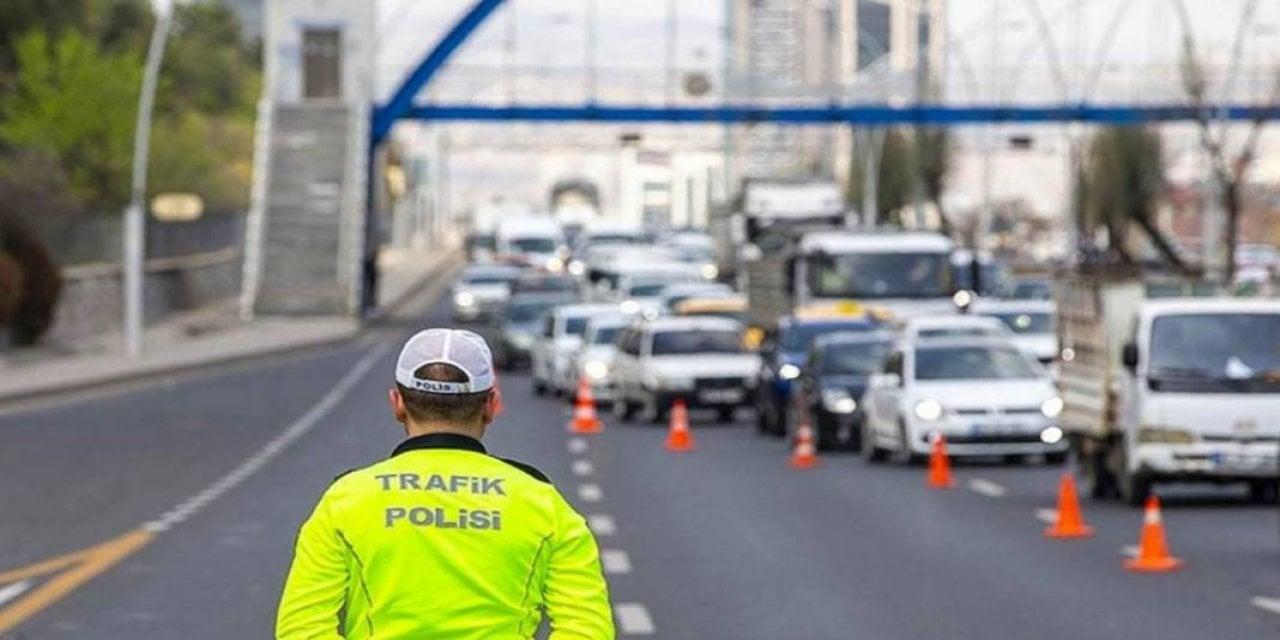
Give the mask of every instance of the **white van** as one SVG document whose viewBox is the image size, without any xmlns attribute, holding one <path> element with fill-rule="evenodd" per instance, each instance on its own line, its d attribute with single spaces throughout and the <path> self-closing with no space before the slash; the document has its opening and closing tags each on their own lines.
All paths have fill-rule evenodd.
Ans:
<svg viewBox="0 0 1280 640">
<path fill-rule="evenodd" d="M 496 231 L 496 251 L 500 260 L 532 267 L 545 268 L 552 271 L 559 271 L 564 268 L 567 249 L 564 233 L 558 223 L 549 217 L 521 217 L 507 219 L 500 221 Z"/>
</svg>

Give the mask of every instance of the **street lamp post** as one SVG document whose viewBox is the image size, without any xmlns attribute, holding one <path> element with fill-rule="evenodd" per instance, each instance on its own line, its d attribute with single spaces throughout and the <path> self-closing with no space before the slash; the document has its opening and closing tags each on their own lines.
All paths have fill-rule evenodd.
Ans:
<svg viewBox="0 0 1280 640">
<path fill-rule="evenodd" d="M 132 357 L 140 356 L 142 352 L 146 211 L 145 201 L 149 151 L 149 143 L 153 108 L 159 73 L 171 20 L 172 12 L 168 3 L 158 2 L 156 6 L 156 22 L 149 45 L 141 91 L 134 140 L 131 197 L 124 214 L 125 221 L 123 254 L 124 260 L 124 320 L 126 353 Z"/>
</svg>

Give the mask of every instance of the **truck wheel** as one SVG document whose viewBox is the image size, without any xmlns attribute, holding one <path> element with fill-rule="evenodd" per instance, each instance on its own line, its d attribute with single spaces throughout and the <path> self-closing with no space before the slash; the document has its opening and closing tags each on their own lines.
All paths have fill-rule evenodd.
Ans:
<svg viewBox="0 0 1280 640">
<path fill-rule="evenodd" d="M 906 427 L 904 423 L 899 423 L 899 433 L 900 449 L 898 452 L 898 460 L 907 465 L 912 466 L 922 465 L 925 460 L 925 456 L 917 453 L 911 449 Z"/>
</svg>

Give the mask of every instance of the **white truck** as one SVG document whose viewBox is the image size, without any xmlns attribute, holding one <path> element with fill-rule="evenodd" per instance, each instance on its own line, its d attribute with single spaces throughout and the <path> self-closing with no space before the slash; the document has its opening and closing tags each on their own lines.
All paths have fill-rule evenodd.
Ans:
<svg viewBox="0 0 1280 640">
<path fill-rule="evenodd" d="M 1093 497 L 1118 499 L 1140 506 L 1158 482 L 1247 483 L 1255 500 L 1274 495 L 1280 473 L 1276 458 L 1280 447 L 1280 299 L 1198 298 L 1148 299 L 1141 277 L 1097 272 L 1061 274 L 1055 284 L 1061 346 L 1059 386 L 1064 405 L 1061 421 Z"/>
<path fill-rule="evenodd" d="M 746 178 L 733 202 L 713 213 L 709 231 L 714 240 L 714 255 L 717 272 L 724 279 L 731 281 L 742 276 L 740 269 L 744 262 L 753 261 L 755 257 L 743 252 L 750 246 L 762 247 L 768 253 L 770 247 L 795 235 L 799 227 L 836 229 L 844 226 L 847 213 L 839 185 L 833 180 L 817 178 L 795 179 L 767 178 Z"/>
</svg>

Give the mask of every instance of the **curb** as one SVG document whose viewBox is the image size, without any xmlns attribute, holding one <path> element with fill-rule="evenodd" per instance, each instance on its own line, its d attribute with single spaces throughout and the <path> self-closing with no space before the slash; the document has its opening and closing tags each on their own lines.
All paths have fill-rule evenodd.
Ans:
<svg viewBox="0 0 1280 640">
<path fill-rule="evenodd" d="M 391 301 L 363 319 L 351 319 L 350 326 L 319 333 L 308 338 L 245 349 L 241 351 L 227 350 L 165 362 L 141 363 L 124 371 L 106 371 L 69 380 L 65 379 L 8 392 L 0 391 L 0 410 L 7 410 L 20 403 L 45 399 L 64 392 L 76 393 L 97 391 L 119 385 L 127 385 L 164 376 L 189 373 L 220 366 L 288 355 L 325 347 L 349 344 L 431 289 L 441 276 L 457 266 L 457 250 L 450 250 L 408 287 Z"/>
</svg>

